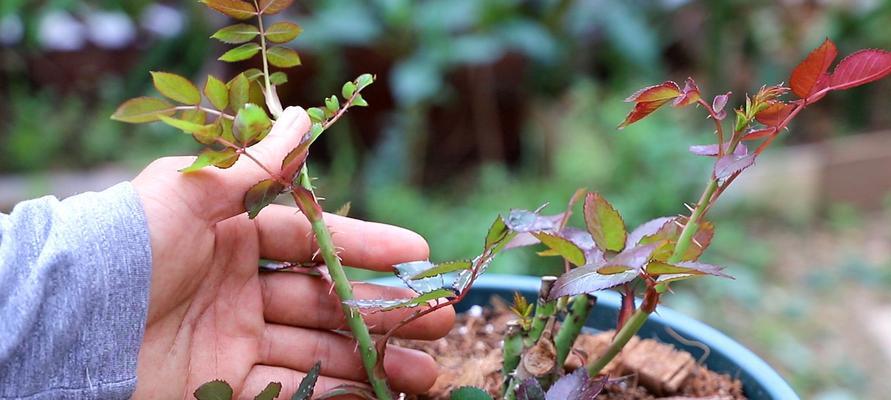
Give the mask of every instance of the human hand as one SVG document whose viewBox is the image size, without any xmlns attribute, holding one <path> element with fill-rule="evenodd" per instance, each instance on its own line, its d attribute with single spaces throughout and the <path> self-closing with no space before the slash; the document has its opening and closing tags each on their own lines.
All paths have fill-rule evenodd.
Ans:
<svg viewBox="0 0 891 400">
<path fill-rule="evenodd" d="M 338 384 L 364 381 L 366 375 L 352 339 L 332 331 L 346 328 L 339 301 L 326 282 L 316 277 L 294 273 L 258 273 L 258 258 L 288 261 L 310 261 L 315 249 L 309 221 L 293 207 L 270 205 L 251 221 L 243 211 L 243 194 L 255 183 L 269 176 L 244 156 L 228 170 L 206 169 L 185 175 L 176 171 L 190 164 L 193 157 L 169 157 L 154 161 L 132 182 L 143 203 L 150 231 L 153 261 L 148 318 L 138 361 L 136 398 L 188 398 L 199 385 L 213 379 L 224 379 L 234 388 L 237 398 L 253 398 L 270 380 L 283 383 L 283 393 L 291 393 L 316 360 L 322 361 L 322 374 L 315 392 L 320 393 Z M 427 258 L 429 249 L 423 238 L 405 229 L 326 214 L 325 219 L 332 231 L 345 265 L 389 272 L 393 264 Z M 437 376 L 437 366 L 431 357 L 423 353 L 390 345 L 384 364 L 394 390 L 417 393 L 430 388 Z M 297 145 L 300 136 L 309 129 L 310 122 L 304 110 L 292 107 L 284 111 L 267 138 L 250 149 L 251 154 L 274 172 L 287 152 Z M 396 332 L 399 337 L 433 340 L 446 334 L 454 322 L 454 311 L 447 307 L 413 322 Z M 355 283 L 356 298 L 400 298 L 414 295 L 406 289 Z M 368 315 L 366 321 L 373 333 L 383 333 L 412 311 L 405 310 Z"/>
</svg>

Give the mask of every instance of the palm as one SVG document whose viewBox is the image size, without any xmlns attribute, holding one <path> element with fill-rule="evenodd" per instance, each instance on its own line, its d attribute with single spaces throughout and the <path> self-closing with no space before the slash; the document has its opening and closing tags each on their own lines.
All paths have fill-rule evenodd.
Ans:
<svg viewBox="0 0 891 400">
<path fill-rule="evenodd" d="M 239 398 L 251 398 L 270 381 L 282 382 L 285 394 L 291 392 L 316 360 L 323 361 L 322 375 L 317 392 L 341 384 L 364 380 L 364 372 L 351 339 L 333 331 L 344 327 L 338 299 L 329 292 L 327 284 L 314 276 L 287 273 L 259 274 L 257 264 L 259 258 L 307 262 L 313 255 L 308 223 L 293 207 L 269 206 L 252 222 L 242 213 L 240 197 L 249 185 L 264 178 L 261 170 L 241 160 L 230 171 L 210 171 L 184 176 L 175 171 L 190 162 L 183 158 L 167 158 L 152 164 L 134 182 L 145 208 L 152 240 L 153 266 L 149 313 L 139 358 L 137 398 L 189 398 L 196 387 L 211 379 L 223 379 L 233 386 Z M 345 249 L 343 256 L 348 265 L 383 270 L 398 262 L 427 258 L 426 244 L 415 234 L 398 228 L 328 215 L 326 221 L 336 233 L 335 241 Z M 435 380 L 435 366 L 429 356 L 393 347 L 387 354 L 385 365 L 396 390 L 423 391 Z M 293 115 L 290 121 L 283 116 L 271 134 L 259 146 L 271 146 L 256 151 L 270 159 L 262 161 L 270 166 L 294 144 L 293 131 L 305 132 L 305 114 Z M 421 319 L 399 331 L 401 336 L 428 339 L 441 336 L 451 327 L 453 312 L 449 309 Z M 359 284 L 355 293 L 361 297 L 390 297 L 410 294 L 400 290 Z M 371 316 L 368 322 L 374 331 L 382 332 L 405 314 Z"/>
</svg>

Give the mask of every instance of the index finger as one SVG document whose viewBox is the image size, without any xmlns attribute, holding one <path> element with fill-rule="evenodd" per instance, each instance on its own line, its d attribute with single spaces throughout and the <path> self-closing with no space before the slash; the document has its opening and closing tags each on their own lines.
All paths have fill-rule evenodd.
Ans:
<svg viewBox="0 0 891 400">
<path fill-rule="evenodd" d="M 410 230 L 390 225 L 364 221 L 326 213 L 323 217 L 331 232 L 334 245 L 340 249 L 339 253 L 344 265 L 379 271 L 391 271 L 394 264 L 412 261 L 424 260 L 429 257 L 429 248 L 426 240 L 418 234 Z M 318 248 L 309 221 L 297 208 L 279 205 L 271 205 L 263 209 L 254 220 L 258 234 L 261 257 L 281 261 L 309 261 Z"/>
</svg>

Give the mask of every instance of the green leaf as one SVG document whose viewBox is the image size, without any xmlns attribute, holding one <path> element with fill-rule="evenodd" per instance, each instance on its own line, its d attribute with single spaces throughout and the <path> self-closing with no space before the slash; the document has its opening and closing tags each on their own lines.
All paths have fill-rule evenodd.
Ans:
<svg viewBox="0 0 891 400">
<path fill-rule="evenodd" d="M 505 239 L 509 232 L 507 227 L 504 222 L 503 218 L 499 215 L 490 227 L 487 233 L 485 241 L 485 249 L 489 249 L 493 247 L 498 244 Z"/>
<path fill-rule="evenodd" d="M 479 388 L 470 386 L 466 386 L 453 390 L 450 394 L 450 400 L 492 400 L 492 397 L 486 392 Z"/>
<path fill-rule="evenodd" d="M 262 209 L 273 202 L 276 198 L 284 189 L 285 186 L 273 179 L 264 179 L 253 186 L 245 193 L 244 200 L 244 206 L 250 219 L 254 219 Z"/>
<path fill-rule="evenodd" d="M 225 110 L 228 105 L 229 99 L 229 93 L 226 84 L 212 75 L 209 75 L 204 88 L 204 94 L 214 107 L 219 110 Z"/>
<path fill-rule="evenodd" d="M 324 122 L 326 118 L 325 113 L 321 108 L 316 107 L 312 107 L 306 110 L 306 111 L 312 122 L 317 123 Z"/>
<path fill-rule="evenodd" d="M 281 391 L 282 385 L 280 382 L 270 382 L 263 391 L 261 391 L 258 395 L 254 397 L 254 400 L 271 400 L 276 399 L 279 395 Z"/>
<path fill-rule="evenodd" d="M 586 197 L 584 207 L 584 213 L 586 225 L 594 240 L 597 247 L 604 251 L 620 252 L 624 247 L 627 235 L 624 223 L 620 215 L 610 203 L 597 193 L 589 193 Z"/>
<path fill-rule="evenodd" d="M 234 137 L 233 130 L 233 121 L 229 119 L 225 118 L 221 118 L 216 121 L 220 124 L 222 131 L 220 135 L 221 138 L 231 143 L 235 143 L 236 141 Z"/>
<path fill-rule="evenodd" d="M 114 120 L 130 123 L 144 123 L 157 121 L 160 116 L 172 116 L 176 111 L 173 105 L 165 100 L 149 97 L 139 97 L 128 100 L 119 106 L 111 117 Z"/>
<path fill-rule="evenodd" d="M 325 99 L 325 104 L 327 109 L 331 114 L 335 114 L 338 110 L 339 112 L 340 105 L 339 101 L 337 97 L 332 95 L 331 97 Z"/>
<path fill-rule="evenodd" d="M 180 119 L 193 123 L 201 125 L 205 125 L 206 121 L 206 112 L 200 109 L 189 109 L 187 110 L 183 110 L 180 116 Z"/>
<path fill-rule="evenodd" d="M 229 91 L 229 105 L 230 109 L 236 112 L 242 109 L 249 101 L 250 80 L 243 74 L 239 74 L 228 83 Z"/>
<path fill-rule="evenodd" d="M 260 52 L 261 47 L 258 43 L 250 42 L 231 49 L 218 58 L 218 60 L 226 62 L 235 62 L 247 60 L 251 58 Z"/>
<path fill-rule="evenodd" d="M 474 264 L 468 260 L 459 260 L 457 261 L 450 261 L 437 264 L 431 268 L 415 275 L 410 278 L 414 280 L 432 277 L 448 273 L 466 270 L 470 269 Z"/>
<path fill-rule="evenodd" d="M 228 148 L 221 151 L 206 149 L 201 152 L 193 163 L 188 167 L 178 170 L 181 172 L 185 173 L 197 171 L 205 167 L 212 165 L 223 169 L 231 167 L 237 160 L 240 155 L 234 150 L 236 149 Z"/>
<path fill-rule="evenodd" d="M 193 105 L 198 105 L 201 100 L 199 89 L 187 79 L 179 75 L 163 72 L 152 71 L 151 74 L 155 88 L 163 95 L 170 99 L 184 104 Z"/>
<path fill-rule="evenodd" d="M 291 400 L 308 400 L 312 397 L 316 383 L 320 373 L 321 367 L 321 361 L 317 361 L 300 383 L 297 390 L 291 398 Z"/>
<path fill-rule="evenodd" d="M 373 83 L 375 78 L 372 74 L 367 74 L 367 73 L 359 76 L 356 80 L 357 89 L 362 90 L 369 85 Z"/>
<path fill-rule="evenodd" d="M 288 78 L 287 74 L 281 71 L 277 71 L 279 72 L 272 73 L 269 78 L 272 85 L 277 85 L 275 86 L 281 85 L 288 82 Z"/>
<path fill-rule="evenodd" d="M 278 22 L 270 26 L 266 31 L 266 37 L 270 42 L 277 43 L 285 43 L 293 40 L 302 33 L 302 28 L 298 25 L 294 23 L 286 21 Z"/>
<path fill-rule="evenodd" d="M 276 14 L 280 12 L 288 7 L 292 4 L 294 0 L 259 0 L 259 8 L 261 14 L 271 15 Z"/>
<path fill-rule="evenodd" d="M 350 98 L 355 92 L 357 88 L 356 84 L 352 82 L 345 82 L 342 88 L 342 93 L 341 91 L 342 96 L 345 100 Z"/>
<path fill-rule="evenodd" d="M 430 301 L 442 298 L 454 297 L 458 295 L 455 290 L 450 288 L 440 288 L 420 295 L 416 297 L 404 299 L 386 300 L 381 299 L 363 300 L 354 299 L 343 302 L 349 306 L 361 308 L 373 308 L 382 311 L 389 311 L 394 309 L 415 307 L 426 304 Z"/>
<path fill-rule="evenodd" d="M 166 124 L 181 130 L 187 133 L 193 133 L 204 127 L 202 125 L 187 121 L 164 116 L 160 116 L 159 119 Z"/>
<path fill-rule="evenodd" d="M 302 64 L 299 56 L 295 50 L 282 46 L 275 46 L 267 50 L 267 56 L 268 62 L 274 66 L 281 68 L 287 68 L 296 66 Z"/>
<path fill-rule="evenodd" d="M 199 400 L 230 400 L 233 395 L 233 391 L 227 382 L 220 380 L 214 380 L 203 384 L 193 392 L 194 397 Z"/>
<path fill-rule="evenodd" d="M 249 69 L 244 71 L 244 75 L 251 81 L 255 81 L 263 76 L 263 72 L 260 69 L 256 68 L 251 68 Z"/>
<path fill-rule="evenodd" d="M 581 266 L 586 264 L 586 258 L 583 250 L 571 241 L 555 234 L 543 232 L 536 232 L 532 234 L 549 248 L 562 257 L 574 265 Z"/>
<path fill-rule="evenodd" d="M 315 123 L 311 125 L 310 138 L 310 142 L 312 142 L 316 139 L 323 133 L 325 129 L 323 125 L 320 123 Z"/>
<path fill-rule="evenodd" d="M 358 94 L 354 99 L 352 103 L 353 106 L 365 107 L 369 105 L 368 104 L 364 99 L 361 94 Z"/>
<path fill-rule="evenodd" d="M 256 26 L 249 24 L 241 23 L 221 28 L 210 37 L 216 39 L 228 44 L 239 44 L 247 42 L 253 39 L 259 35 L 259 30 Z"/>
<path fill-rule="evenodd" d="M 258 14 L 252 4 L 239 0 L 199 0 L 211 8 L 236 19 L 242 20 L 250 18 Z"/>
<path fill-rule="evenodd" d="M 216 142 L 217 138 L 221 137 L 222 133 L 222 121 L 218 120 L 211 124 L 202 126 L 201 128 L 192 133 L 193 138 L 198 142 L 205 145 L 210 145 Z"/>
<path fill-rule="evenodd" d="M 239 110 L 234 122 L 234 137 L 242 144 L 248 146 L 258 141 L 262 140 L 272 127 L 272 123 L 263 108 L 252 103 L 248 103 L 240 110 Z"/>
</svg>

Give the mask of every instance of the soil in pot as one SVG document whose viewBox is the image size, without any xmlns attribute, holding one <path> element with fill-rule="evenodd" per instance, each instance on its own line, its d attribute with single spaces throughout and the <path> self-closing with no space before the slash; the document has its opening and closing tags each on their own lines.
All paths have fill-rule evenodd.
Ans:
<svg viewBox="0 0 891 400">
<path fill-rule="evenodd" d="M 711 371 L 698 363 L 690 354 L 663 343 L 648 339 L 635 338 L 626 347 L 621 355 L 608 365 L 605 371 L 613 378 L 621 377 L 608 385 L 604 393 L 597 399 L 626 399 L 635 400 L 668 399 L 732 400 L 745 399 L 740 381 L 729 376 Z M 433 356 L 441 367 L 440 376 L 431 390 L 425 395 L 413 397 L 417 400 L 448 400 L 451 390 L 463 386 L 477 386 L 495 395 L 501 394 L 501 342 L 507 322 L 515 317 L 500 298 L 496 297 L 492 301 L 492 307 L 481 309 L 476 307 L 469 312 L 459 316 L 455 326 L 445 338 L 431 342 L 397 340 L 395 344 L 424 351 Z M 607 347 L 612 337 L 613 331 L 591 334 L 584 334 L 577 340 L 573 353 L 567 360 L 567 369 L 574 369 L 585 364 L 586 358 L 595 357 Z"/>
</svg>

